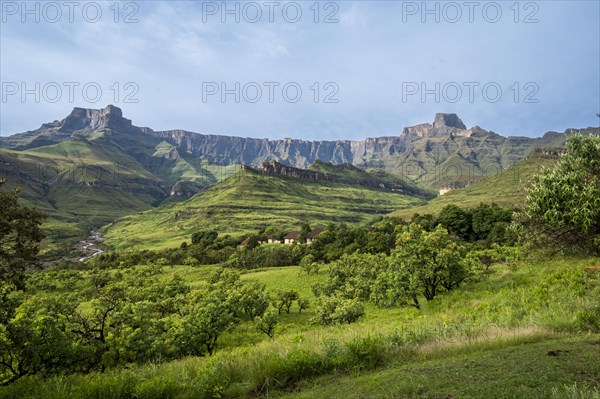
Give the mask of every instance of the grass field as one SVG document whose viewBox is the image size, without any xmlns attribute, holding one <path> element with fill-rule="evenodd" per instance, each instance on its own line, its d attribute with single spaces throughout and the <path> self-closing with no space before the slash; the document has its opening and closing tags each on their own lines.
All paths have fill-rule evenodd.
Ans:
<svg viewBox="0 0 600 399">
<path fill-rule="evenodd" d="M 63 398 L 164 398 L 259 397 L 342 398 L 597 398 L 600 387 L 600 336 L 585 316 L 598 311 L 600 288 L 600 274 L 590 268 L 598 259 L 563 258 L 531 260 L 516 264 L 494 266 L 490 277 L 480 282 L 467 285 L 424 304 L 420 312 L 412 308 L 380 309 L 368 304 L 365 318 L 355 324 L 327 327 L 310 325 L 309 320 L 315 311 L 312 307 L 299 314 L 295 305 L 289 314 L 282 314 L 273 340 L 256 331 L 247 320 L 219 339 L 219 351 L 210 357 L 200 358 L 192 357 L 163 364 L 134 365 L 101 373 L 52 377 L 27 377 L 11 386 L 0 389 L 0 397 Z M 299 274 L 298 267 L 281 267 L 244 273 L 242 279 L 264 282 L 269 290 L 292 288 L 315 304 L 309 286 L 325 277 L 326 269 L 315 275 Z M 192 285 L 205 280 L 214 267 L 175 266 L 163 268 L 164 278 L 177 274 Z M 558 351 L 556 356 L 549 356 L 548 351 Z"/>
</svg>

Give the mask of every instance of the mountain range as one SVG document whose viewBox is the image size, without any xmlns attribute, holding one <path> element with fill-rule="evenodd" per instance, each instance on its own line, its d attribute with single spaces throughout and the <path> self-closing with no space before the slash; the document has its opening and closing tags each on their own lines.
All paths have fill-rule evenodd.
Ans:
<svg viewBox="0 0 600 399">
<path fill-rule="evenodd" d="M 364 140 L 310 141 L 295 139 L 274 140 L 201 134 L 180 130 L 156 131 L 150 128 L 135 126 L 118 107 L 110 105 L 103 109 L 76 108 L 64 119 L 46 123 L 37 129 L 0 138 L 0 178 L 6 179 L 8 187 L 22 187 L 22 198 L 49 213 L 48 231 L 57 244 L 63 239 L 84 236 L 90 228 L 103 226 L 122 216 L 154 208 L 168 202 L 185 200 L 245 169 L 349 185 L 355 184 L 367 189 L 401 193 L 421 200 L 431 196 L 431 190 L 466 186 L 491 174 L 496 174 L 521 160 L 536 148 L 552 148 L 562 146 L 570 129 L 563 133 L 549 132 L 538 138 L 520 137 L 505 137 L 477 126 L 467 128 L 456 114 L 436 114 L 433 122 L 404 128 L 398 136 L 368 138 Z M 598 128 L 586 128 L 584 132 L 599 132 Z M 327 164 L 340 166 L 332 169 Z"/>
<path fill-rule="evenodd" d="M 336 164 L 347 163 L 362 168 L 381 168 L 392 173 L 406 177 L 422 185 L 436 188 L 448 184 L 466 184 L 479 176 L 505 169 L 524 157 L 535 148 L 561 146 L 565 135 L 550 131 L 539 138 L 517 137 L 504 137 L 476 126 L 468 129 L 456 114 L 436 114 L 434 122 L 404 128 L 398 136 L 368 138 L 364 140 L 308 141 L 297 139 L 287 139 L 275 140 L 200 134 L 182 130 L 155 131 L 150 128 L 134 126 L 130 120 L 123 117 L 121 109 L 110 105 L 103 109 L 89 109 L 75 108 L 65 119 L 44 124 L 39 129 L 2 138 L 0 146 L 16 150 L 26 150 L 57 144 L 74 138 L 95 141 L 111 141 L 121 147 L 154 173 L 157 158 L 176 163 L 181 160 L 191 161 L 203 160 L 209 164 L 220 165 L 242 165 L 259 166 L 263 162 L 274 160 L 283 164 L 305 169 L 317 160 Z M 139 143 L 143 137 L 145 153 L 130 146 Z"/>
</svg>

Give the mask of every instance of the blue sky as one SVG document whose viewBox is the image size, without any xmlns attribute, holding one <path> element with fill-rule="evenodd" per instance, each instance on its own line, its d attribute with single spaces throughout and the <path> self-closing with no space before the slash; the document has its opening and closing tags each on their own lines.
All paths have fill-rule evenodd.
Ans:
<svg viewBox="0 0 600 399">
<path fill-rule="evenodd" d="M 135 124 L 161 130 L 180 128 L 197 132 L 251 137 L 320 139 L 333 140 L 398 135 L 405 126 L 432 121 L 436 112 L 456 112 L 469 128 L 475 124 L 503 135 L 538 136 L 549 130 L 562 131 L 569 127 L 599 126 L 600 102 L 600 1 L 482 2 L 406 2 L 402 1 L 320 2 L 165 2 L 159 1 L 119 2 L 78 2 L 70 9 L 61 2 L 29 2 L 25 11 L 22 2 L 1 1 L 0 68 L 2 87 L 0 130 L 2 136 L 38 128 L 42 123 L 64 118 L 73 107 L 100 108 L 110 103 L 118 105 Z"/>
</svg>

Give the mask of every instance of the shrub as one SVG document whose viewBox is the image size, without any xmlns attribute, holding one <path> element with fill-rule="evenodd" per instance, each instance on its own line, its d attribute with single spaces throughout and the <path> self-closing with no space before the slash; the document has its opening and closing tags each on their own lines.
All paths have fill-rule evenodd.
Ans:
<svg viewBox="0 0 600 399">
<path fill-rule="evenodd" d="M 200 262 L 195 258 L 191 257 L 187 257 L 183 262 L 184 265 L 195 267 L 200 265 Z"/>
<path fill-rule="evenodd" d="M 345 347 L 346 347 L 348 355 L 348 364 L 353 366 L 352 368 L 360 370 L 368 369 L 367 370 L 373 369 L 379 366 L 383 363 L 385 352 L 385 345 L 382 337 L 376 336 L 367 336 L 365 337 L 357 337 L 346 343 Z"/>
<path fill-rule="evenodd" d="M 329 339 L 324 342 L 323 351 L 323 357 L 324 369 L 348 371 L 353 370 L 369 370 L 377 367 L 383 364 L 385 359 L 385 342 L 383 338 L 379 336 L 368 336 L 364 337 L 356 337 L 342 345 L 338 340 L 333 339 Z"/>
<path fill-rule="evenodd" d="M 316 310 L 316 315 L 310 320 L 314 324 L 330 325 L 337 324 L 352 323 L 356 321 L 364 315 L 364 306 L 360 303 L 358 299 L 348 299 L 337 296 L 332 296 L 324 299 L 319 298 L 318 306 Z"/>
</svg>

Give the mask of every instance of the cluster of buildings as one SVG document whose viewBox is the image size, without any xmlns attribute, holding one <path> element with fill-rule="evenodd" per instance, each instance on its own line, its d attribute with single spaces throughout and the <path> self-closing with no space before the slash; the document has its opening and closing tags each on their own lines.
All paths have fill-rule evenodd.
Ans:
<svg viewBox="0 0 600 399">
<path fill-rule="evenodd" d="M 259 240 L 259 244 L 280 244 L 289 245 L 295 242 L 302 244 L 311 244 L 317 236 L 323 232 L 325 228 L 317 227 L 311 231 L 306 235 L 306 239 L 302 242 L 299 241 L 301 235 L 300 231 L 294 230 L 290 232 L 281 239 L 276 238 L 275 236 L 271 236 L 264 240 Z M 244 246 L 248 244 L 250 237 L 247 237 L 239 246 Z"/>
</svg>

